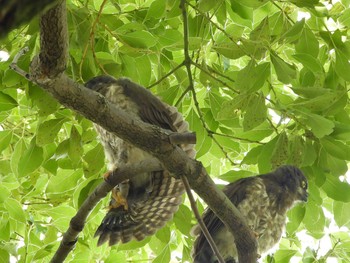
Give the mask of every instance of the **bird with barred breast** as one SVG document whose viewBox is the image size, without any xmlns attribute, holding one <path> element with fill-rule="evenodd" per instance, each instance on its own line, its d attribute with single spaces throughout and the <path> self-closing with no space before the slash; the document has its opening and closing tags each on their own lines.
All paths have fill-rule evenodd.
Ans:
<svg viewBox="0 0 350 263">
<path fill-rule="evenodd" d="M 172 218 L 182 201 L 182 195 L 184 191 L 184 186 L 181 180 L 170 176 L 168 171 L 162 170 L 138 174 L 130 179 L 122 182 L 113 189 L 108 211 L 101 224 L 95 233 L 95 237 L 99 237 L 98 246 L 108 241 L 109 245 L 113 245 L 119 242 L 126 243 L 133 239 L 142 240 L 147 236 L 152 235 Z M 188 124 L 176 108 L 164 103 L 145 88 L 125 78 L 115 79 L 109 76 L 98 76 L 88 81 L 85 86 L 101 94 L 112 104 L 128 113 L 130 117 L 171 131 L 181 133 L 188 132 Z M 150 154 L 132 145 L 95 123 L 95 125 L 109 163 L 109 170 L 113 170 L 124 164 L 135 164 L 151 158 Z M 195 154 L 194 144 L 179 145 L 185 151 L 189 157 L 194 158 Z"/>
<path fill-rule="evenodd" d="M 240 179 L 226 186 L 223 191 L 229 199 L 237 208 L 245 219 L 248 225 L 257 237 L 258 247 L 258 254 L 262 254 L 266 252 L 276 245 L 280 240 L 285 227 L 287 211 L 293 207 L 297 202 L 306 202 L 308 197 L 308 182 L 301 170 L 294 166 L 288 165 L 284 165 L 269 173 L 251 177 Z M 236 246 L 234 242 L 234 237 L 218 217 L 208 208 L 203 215 L 203 220 L 219 251 L 226 263 L 233 263 L 238 262 L 238 258 Z M 193 255 L 194 263 L 213 263 L 218 261 L 204 235 L 198 225 L 192 229 L 193 234 L 198 236 L 194 244 Z"/>
</svg>

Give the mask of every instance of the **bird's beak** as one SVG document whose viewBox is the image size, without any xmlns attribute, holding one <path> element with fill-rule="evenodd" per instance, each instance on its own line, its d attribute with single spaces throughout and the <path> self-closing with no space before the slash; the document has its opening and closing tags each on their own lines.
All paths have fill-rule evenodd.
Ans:
<svg viewBox="0 0 350 263">
<path fill-rule="evenodd" d="M 308 198 L 308 193 L 306 192 L 304 192 L 301 197 L 301 199 L 303 202 L 307 202 Z"/>
</svg>

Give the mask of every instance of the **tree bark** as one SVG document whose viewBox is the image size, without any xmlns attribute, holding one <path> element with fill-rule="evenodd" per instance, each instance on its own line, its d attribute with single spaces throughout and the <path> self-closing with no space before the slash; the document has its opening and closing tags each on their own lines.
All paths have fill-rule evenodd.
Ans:
<svg viewBox="0 0 350 263">
<path fill-rule="evenodd" d="M 0 38 L 4 37 L 13 29 L 23 24 L 28 22 L 34 18 L 38 14 L 42 12 L 49 6 L 55 4 L 58 0 L 42 0 L 38 1 L 26 0 L 0 0 Z"/>
<path fill-rule="evenodd" d="M 179 177 L 183 175 L 187 177 L 191 186 L 225 224 L 230 230 L 234 236 L 239 256 L 239 262 L 250 263 L 255 263 L 257 256 L 257 244 L 256 239 L 240 213 L 222 192 L 218 190 L 200 162 L 189 158 L 181 149 L 171 142 L 171 133 L 162 129 L 132 118 L 127 114 L 110 103 L 101 95 L 73 81 L 64 72 L 67 56 L 67 30 L 65 8 L 65 1 L 61 1 L 59 5 L 46 13 L 41 19 L 41 54 L 33 60 L 31 67 L 31 80 L 50 93 L 63 105 L 77 112 L 137 147 L 150 153 L 161 161 L 164 167 L 175 176 Z"/>
</svg>

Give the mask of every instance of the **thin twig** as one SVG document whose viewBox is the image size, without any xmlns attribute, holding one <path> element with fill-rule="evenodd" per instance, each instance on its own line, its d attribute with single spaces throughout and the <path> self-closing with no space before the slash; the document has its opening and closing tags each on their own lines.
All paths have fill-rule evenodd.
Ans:
<svg viewBox="0 0 350 263">
<path fill-rule="evenodd" d="M 187 179 L 184 175 L 181 178 L 184 184 L 191 206 L 193 212 L 201 229 L 202 232 L 206 238 L 210 246 L 213 250 L 219 262 L 221 262 L 225 263 L 225 261 L 221 255 L 214 241 L 205 224 L 202 218 L 199 213 L 198 209 L 196 205 L 196 202 L 192 194 L 191 189 L 191 188 Z"/>
<path fill-rule="evenodd" d="M 231 135 L 225 134 L 220 133 L 211 131 L 212 134 L 215 135 L 221 136 L 224 137 L 231 138 L 235 140 L 241 141 L 245 141 L 251 143 L 252 143 L 263 144 L 261 145 L 265 144 L 265 143 L 258 141 L 248 139 L 235 136 Z"/>
<path fill-rule="evenodd" d="M 189 87 L 193 94 L 193 97 L 195 101 L 196 106 L 198 106 L 198 102 L 196 98 L 196 94 L 194 89 L 193 78 L 191 70 L 191 59 L 189 55 L 189 49 L 188 20 L 186 6 L 186 0 L 181 0 L 180 6 L 182 11 L 184 31 L 184 57 L 185 55 L 184 63 L 186 68 L 189 81 Z M 212 239 L 204 223 L 200 223 L 201 220 L 199 220 L 200 226 L 207 239 L 217 258 L 220 263 L 225 263 L 225 262 L 218 249 L 216 245 Z M 193 200 L 193 197 L 188 183 L 187 178 L 182 178 L 188 195 L 190 199 L 191 204 L 193 211 L 197 211 L 197 214 L 199 214 L 195 204 L 192 205 L 191 197 Z M 200 111 L 199 110 L 200 117 L 202 121 L 202 125 L 206 127 L 206 123 L 204 121 Z"/>
<path fill-rule="evenodd" d="M 184 66 L 184 62 L 183 62 L 177 66 L 169 72 L 163 76 L 158 80 L 146 88 L 149 89 L 150 89 L 155 86 L 162 82 L 162 81 L 171 75 L 175 72 L 180 68 L 183 66 Z"/>
<path fill-rule="evenodd" d="M 82 76 L 82 71 L 83 63 L 87 54 L 89 44 L 89 42 L 91 47 L 94 59 L 105 73 L 106 73 L 104 69 L 100 64 L 97 59 L 94 50 L 94 41 L 95 29 L 101 15 L 104 7 L 107 2 L 107 0 L 104 0 L 101 4 L 99 11 L 95 20 L 94 21 L 90 31 L 89 41 L 85 46 L 79 68 L 80 76 Z"/>
<path fill-rule="evenodd" d="M 227 83 L 220 79 L 214 76 L 213 76 L 211 72 L 205 69 L 199 64 L 193 61 L 191 61 L 192 66 L 193 65 L 209 76 L 214 79 L 221 84 L 234 92 L 238 94 L 240 94 L 241 93 L 237 90 L 229 86 Z M 211 71 L 216 74 L 232 82 L 234 82 L 236 81 L 232 79 L 219 72 L 214 70 L 215 69 L 210 68 Z"/>
<path fill-rule="evenodd" d="M 24 77 L 29 80 L 30 80 L 30 74 L 27 72 L 23 70 L 17 65 L 18 61 L 20 58 L 21 57 L 29 51 L 29 48 L 27 47 L 25 47 L 19 51 L 15 56 L 12 62 L 9 66 L 9 68 L 13 70 L 19 74 L 20 75 Z"/>
</svg>

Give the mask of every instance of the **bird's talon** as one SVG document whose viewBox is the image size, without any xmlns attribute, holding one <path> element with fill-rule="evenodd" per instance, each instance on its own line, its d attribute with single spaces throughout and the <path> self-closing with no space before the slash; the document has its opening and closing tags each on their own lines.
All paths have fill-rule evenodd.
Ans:
<svg viewBox="0 0 350 263">
<path fill-rule="evenodd" d="M 104 180 L 107 181 L 108 181 L 109 176 L 111 176 L 113 172 L 114 171 L 110 171 L 106 172 L 103 176 Z"/>
<path fill-rule="evenodd" d="M 126 198 L 123 197 L 120 191 L 113 189 L 112 192 L 112 197 L 115 201 L 115 203 L 111 205 L 110 204 L 110 208 L 117 208 L 121 206 L 125 207 L 124 208 L 124 210 L 128 210 L 128 204 Z"/>
</svg>

